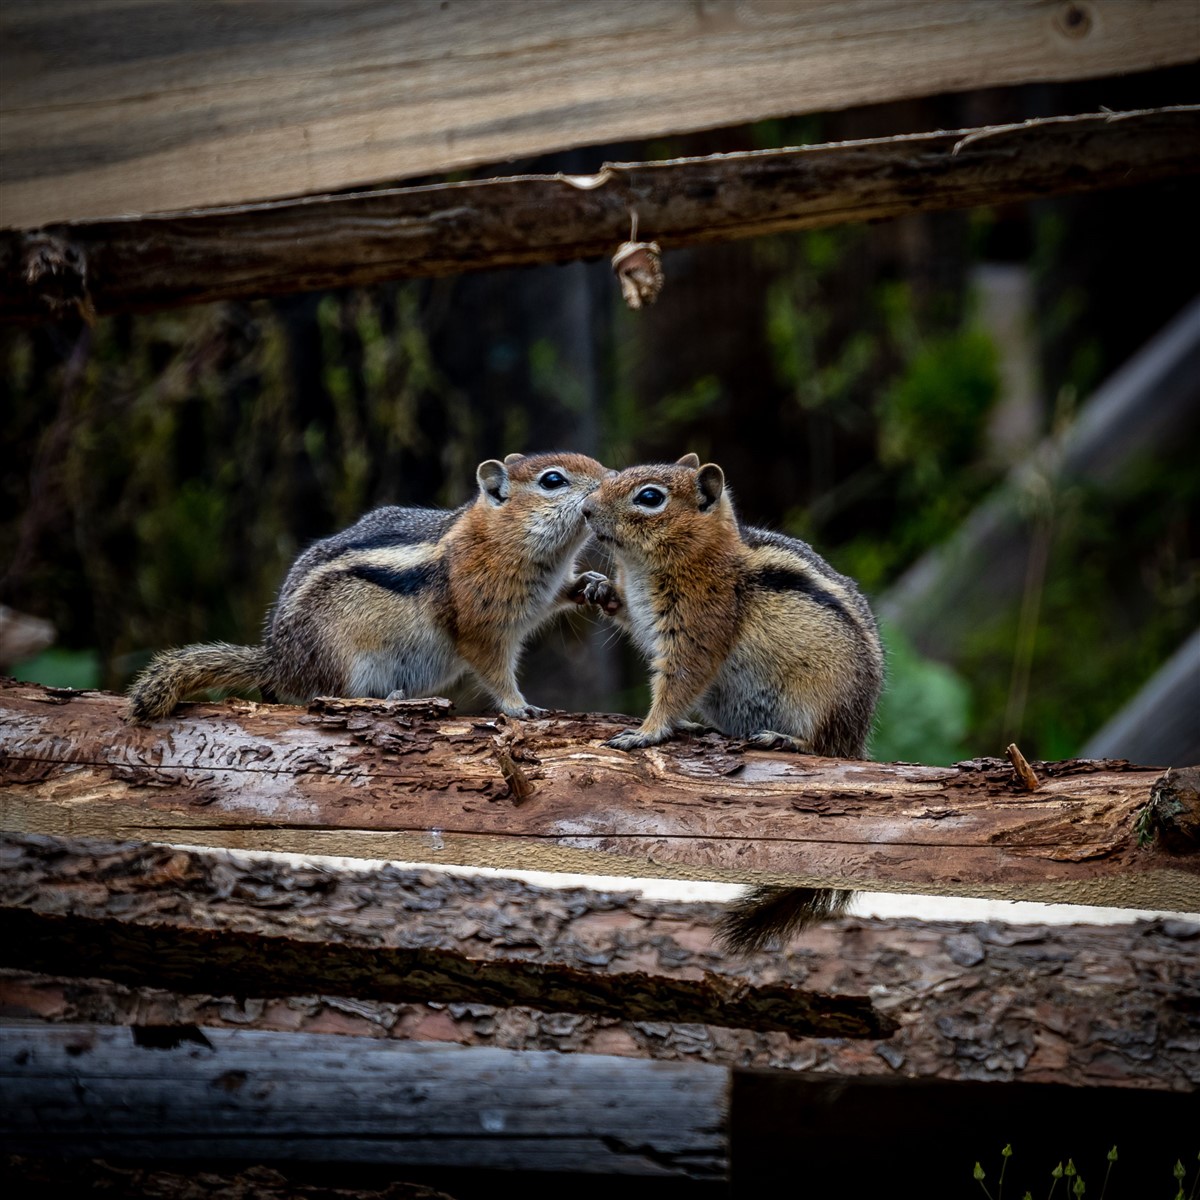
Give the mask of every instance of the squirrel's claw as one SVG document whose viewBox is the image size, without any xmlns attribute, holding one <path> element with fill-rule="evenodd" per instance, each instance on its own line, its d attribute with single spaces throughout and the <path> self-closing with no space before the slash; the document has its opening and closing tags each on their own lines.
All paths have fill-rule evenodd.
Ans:
<svg viewBox="0 0 1200 1200">
<path fill-rule="evenodd" d="M 810 754 L 814 753 L 810 744 L 805 740 L 784 733 L 764 729 L 751 734 L 746 740 L 748 744 L 760 749 L 792 751 L 799 753 Z"/>
<path fill-rule="evenodd" d="M 668 740 L 672 734 L 672 730 L 668 729 L 654 733 L 648 733 L 639 728 L 626 730 L 604 742 L 606 746 L 626 751 L 644 748 L 660 744 Z"/>
<path fill-rule="evenodd" d="M 584 577 L 587 581 L 582 588 L 582 602 L 596 605 L 611 616 L 623 607 L 623 602 L 618 591 L 608 578 L 596 572 L 588 572 Z"/>
</svg>

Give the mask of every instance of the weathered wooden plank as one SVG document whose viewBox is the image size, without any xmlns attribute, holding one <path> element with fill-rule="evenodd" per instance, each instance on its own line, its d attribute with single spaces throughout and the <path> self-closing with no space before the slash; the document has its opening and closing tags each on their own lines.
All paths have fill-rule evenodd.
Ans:
<svg viewBox="0 0 1200 1200">
<path fill-rule="evenodd" d="M 647 1062 L 609 1057 L 440 1046 L 249 1030 L 210 1029 L 171 1046 L 128 1028 L 0 1023 L 0 1084 L 6 1099 L 0 1118 L 0 1149 L 18 1153 L 153 1158 L 315 1159 L 437 1166 L 721 1178 L 727 1171 L 726 1124 L 730 1072 L 710 1065 Z"/>
<path fill-rule="evenodd" d="M 315 986 L 332 995 L 372 999 L 525 1004 L 548 1010 L 652 1021 L 672 1020 L 841 1037 L 884 1037 L 895 1027 L 862 996 L 821 995 L 776 982 L 751 986 L 735 975 L 709 971 L 676 972 L 631 964 L 615 966 L 578 945 L 573 918 L 586 900 L 505 880 L 492 881 L 398 870 L 389 866 L 339 876 L 322 866 L 299 870 L 277 860 L 240 862 L 224 852 L 0 834 L 0 964 L 55 974 L 99 975 L 135 984 L 263 997 L 304 993 Z"/>
<path fill-rule="evenodd" d="M 1014 125 L 652 163 L 609 164 L 592 176 L 533 175 L 329 196 L 153 217 L 82 222 L 52 228 L 53 242 L 35 231 L 0 234 L 0 319 L 45 317 L 63 297 L 85 297 L 90 312 L 107 313 L 497 267 L 611 254 L 629 230 L 631 212 L 637 210 L 640 231 L 674 247 L 949 208 L 1017 201 L 1050 194 L 1148 182 L 1200 172 L 1200 106 L 1055 118 Z"/>
<path fill-rule="evenodd" d="M 483 941 L 510 955 L 552 953 L 597 972 L 642 971 L 650 976 L 689 979 L 734 972 L 744 985 L 789 985 L 810 992 L 870 996 L 878 1012 L 898 1026 L 889 1038 L 816 1038 L 681 1021 L 678 1012 L 650 1022 L 630 1011 L 613 1015 L 549 1011 L 527 1004 L 386 1001 L 319 992 L 345 983 L 311 974 L 301 996 L 217 995 L 85 977 L 86 970 L 129 966 L 127 950 L 92 968 L 97 951 L 72 960 L 59 977 L 0 967 L 0 1018 L 144 1027 L 144 1037 L 176 1038 L 192 1026 L 277 1030 L 573 1053 L 592 1053 L 751 1068 L 780 1068 L 870 1079 L 1012 1082 L 1185 1091 L 1200 1088 L 1200 918 L 1095 926 L 843 918 L 809 929 L 781 950 L 730 962 L 713 947 L 718 905 L 654 901 L 638 895 L 568 889 L 549 895 L 508 882 L 475 880 L 465 889 L 437 879 L 409 892 L 409 904 L 424 895 L 428 941 L 456 937 L 465 948 Z M 266 865 L 236 899 L 213 903 L 228 924 L 280 917 L 279 889 L 264 885 L 276 869 Z M 332 860 L 317 861 L 297 874 L 322 881 L 319 908 L 336 910 L 338 894 L 350 900 L 373 892 L 371 871 L 361 875 Z M 372 909 L 364 906 L 327 934 L 337 940 L 373 927 Z M 307 922 L 313 889 L 301 889 L 288 921 Z M 413 925 L 412 916 L 393 900 L 398 923 Z M 154 958 L 140 964 L 143 981 L 156 973 Z M 129 894 L 112 900 L 136 909 L 143 901 Z M 105 946 L 113 940 L 112 931 L 96 930 Z"/>
<path fill-rule="evenodd" d="M 66 219 L 168 210 L 330 190 L 545 152 L 958 89 L 1095 76 L 1194 61 L 1200 56 L 1200 16 L 1194 4 L 1133 0 L 1048 3 L 1043 0 L 884 0 L 787 3 L 657 0 L 506 0 L 486 6 L 455 2 L 239 5 L 232 11 L 218 0 L 130 5 L 123 0 L 41 0 L 0 10 L 0 98 L 5 114 L 0 200 L 5 225 L 28 226 Z"/>
<path fill-rule="evenodd" d="M 688 737 L 630 755 L 602 745 L 619 725 L 613 718 L 552 717 L 523 723 L 445 716 L 419 702 L 395 707 L 379 701 L 317 701 L 311 709 L 232 703 L 189 706 L 175 719 L 144 728 L 122 724 L 123 699 L 10 683 L 0 688 L 0 828 L 72 836 L 97 836 L 510 868 L 799 884 L 1189 911 L 1200 909 L 1200 855 L 1138 845 L 1133 824 L 1160 772 L 1123 763 L 1035 763 L 1043 787 L 1031 795 L 1019 785 L 1007 760 L 982 760 L 946 768 L 831 760 L 754 750 L 715 735 Z M 501 750 L 517 761 L 532 787 L 532 797 L 514 806 L 497 757 Z"/>
</svg>

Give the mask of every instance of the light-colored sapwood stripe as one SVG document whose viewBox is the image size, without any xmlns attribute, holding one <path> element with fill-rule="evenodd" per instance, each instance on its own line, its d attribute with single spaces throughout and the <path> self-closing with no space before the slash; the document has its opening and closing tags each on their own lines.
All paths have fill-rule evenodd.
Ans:
<svg viewBox="0 0 1200 1200">
<path fill-rule="evenodd" d="M 1078 904 L 1053 904 L 1006 900 L 988 900 L 975 897 L 872 892 L 858 892 L 852 901 L 848 912 L 857 917 L 891 919 L 917 918 L 932 921 L 996 921 L 1008 924 L 1067 925 L 1126 925 L 1148 920 L 1169 919 L 1200 923 L 1200 911 L 1187 912 L 1157 909 L 1101 908 Z M 649 900 L 726 903 L 744 893 L 741 885 L 674 878 L 638 878 L 613 875 L 575 874 L 429 863 L 424 861 L 391 864 L 411 870 L 433 869 L 455 874 L 514 879 L 543 888 L 585 888 L 597 891 L 634 890 Z M 313 865 L 332 871 L 370 871 L 385 865 L 387 860 L 299 854 L 276 851 L 233 851 L 229 852 L 235 861 L 251 861 L 256 858 L 281 859 L 294 866 Z M 198 845 L 178 844 L 180 849 L 204 849 Z"/>
<path fill-rule="evenodd" d="M 1188 62 L 1200 57 L 1200 6 L 1156 0 L 855 0 L 809 0 L 783 4 L 757 0 L 502 0 L 497 2 L 302 4 L 87 0 L 43 0 L 0 8 L 0 101 L 4 109 L 2 222 L 25 227 L 63 219 L 158 211 L 323 191 L 547 152 L 968 88 L 1092 77 Z"/>
</svg>

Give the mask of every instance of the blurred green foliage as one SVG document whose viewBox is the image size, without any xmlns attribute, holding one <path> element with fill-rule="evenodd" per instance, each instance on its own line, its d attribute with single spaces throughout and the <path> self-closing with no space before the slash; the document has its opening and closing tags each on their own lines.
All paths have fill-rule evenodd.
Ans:
<svg viewBox="0 0 1200 1200">
<path fill-rule="evenodd" d="M 870 755 L 877 760 L 919 762 L 934 765 L 948 765 L 968 757 L 967 739 L 971 724 L 971 690 L 963 676 L 947 665 L 922 657 L 897 628 L 884 625 L 881 629 L 886 655 L 885 688 L 877 712 L 875 728 L 870 744 Z"/>
<path fill-rule="evenodd" d="M 121 686 L 156 647 L 200 640 L 253 640 L 290 561 L 304 545 L 380 503 L 459 504 L 471 494 L 476 462 L 516 449 L 579 448 L 618 466 L 694 451 L 722 463 L 746 519 L 802 536 L 877 597 L 926 551 L 948 537 L 1001 478 L 986 439 L 1001 387 L 997 349 L 974 315 L 967 278 L 972 259 L 986 252 L 996 218 L 986 213 L 910 219 L 901 238 L 896 225 L 844 227 L 666 256 L 667 288 L 655 309 L 633 314 L 622 307 L 605 263 L 576 274 L 550 268 L 100 320 L 94 330 L 68 325 L 0 330 L 6 452 L 0 460 L 0 600 L 54 621 L 61 645 L 22 669 L 50 683 Z M 1007 603 L 974 632 L 954 669 L 918 656 L 898 630 L 887 629 L 888 679 L 872 750 L 876 756 L 938 763 L 1001 750 L 1015 720 L 1029 757 L 1067 756 L 1140 686 L 1194 626 L 1200 597 L 1200 489 L 1191 444 L 1170 458 L 1141 465 L 1112 490 L 1073 489 L 1053 497 L 1044 515 L 1049 560 L 1028 652 L 1028 697 L 1017 703 L 1018 611 Z M 1075 223 L 1051 205 L 1032 213 L 1030 260 L 1042 295 L 1036 316 L 1039 344 L 1048 346 L 1045 422 L 1065 420 L 1120 359 L 1097 330 L 1099 300 L 1064 269 L 1081 254 Z M 619 671 L 574 681 L 579 702 L 637 712 L 644 708 L 644 666 L 628 650 Z M 536 669 L 562 672 L 562 658 Z"/>
<path fill-rule="evenodd" d="M 99 657 L 95 650 L 76 651 L 57 648 L 50 648 L 32 659 L 14 665 L 11 670 L 12 677 L 19 680 L 40 683 L 49 687 L 81 689 L 94 689 L 100 686 L 101 674 Z"/>
<path fill-rule="evenodd" d="M 1006 726 L 1018 616 L 1016 609 L 999 607 L 992 622 L 975 630 L 968 640 L 958 668 L 972 683 L 977 713 L 972 736 L 981 744 L 997 747 L 1016 737 L 1028 735 L 1041 758 L 1068 758 L 1139 688 L 1194 630 L 1200 608 L 1200 559 L 1197 555 L 1196 513 L 1200 512 L 1200 472 L 1196 471 L 1194 446 L 1185 444 L 1157 460 L 1133 464 L 1111 490 L 1076 484 L 1055 496 L 1049 525 L 1050 551 L 1031 656 L 1028 700 Z"/>
</svg>

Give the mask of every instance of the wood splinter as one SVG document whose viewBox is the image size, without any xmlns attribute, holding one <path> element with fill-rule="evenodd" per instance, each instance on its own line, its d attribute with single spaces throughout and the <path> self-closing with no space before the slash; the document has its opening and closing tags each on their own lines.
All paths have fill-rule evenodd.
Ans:
<svg viewBox="0 0 1200 1200">
<path fill-rule="evenodd" d="M 517 762 L 518 758 L 535 764 L 539 761 L 523 744 L 525 735 L 518 729 L 509 728 L 493 738 L 495 758 L 509 790 L 509 796 L 514 806 L 522 806 L 537 790 L 531 779 Z"/>
<path fill-rule="evenodd" d="M 1040 781 L 1016 744 L 1012 743 L 1007 746 L 1007 755 L 1013 767 L 1017 777 L 1026 790 L 1032 792 L 1037 790 L 1040 786 Z"/>
</svg>

